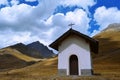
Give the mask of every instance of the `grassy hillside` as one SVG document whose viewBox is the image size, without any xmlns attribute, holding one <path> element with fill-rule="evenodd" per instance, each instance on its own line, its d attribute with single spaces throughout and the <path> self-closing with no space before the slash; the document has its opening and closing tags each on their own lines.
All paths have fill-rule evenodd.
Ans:
<svg viewBox="0 0 120 80">
<path fill-rule="evenodd" d="M 9 48 L 10 47 L 2 49 L 0 51 L 0 55 L 9 54 L 14 56 L 18 58 L 27 62 L 34 61 L 39 61 L 39 59 L 34 58 L 21 53 L 22 52 L 20 52 L 15 49 Z"/>
<path fill-rule="evenodd" d="M 0 55 L 0 71 L 5 71 L 18 68 L 25 67 L 26 66 L 26 62 L 13 56 L 9 54 L 3 54 L 5 55 Z"/>
<path fill-rule="evenodd" d="M 12 79 L 17 80 L 119 80 L 120 78 L 120 65 L 108 65 L 94 64 L 94 75 L 92 76 L 79 76 L 81 77 L 77 76 L 58 76 L 57 73 L 57 57 L 49 59 L 48 59 L 44 61 L 42 61 L 36 64 L 20 69 L 12 70 L 8 72 L 1 72 L 0 75 L 1 79 L 4 80 L 8 80 Z"/>
<path fill-rule="evenodd" d="M 57 71 L 57 57 L 56 57 L 49 59 L 44 60 L 32 65 L 19 69 L 15 69 L 10 71 L 0 72 L 0 80 L 120 80 L 120 36 L 120 32 L 115 32 L 105 31 L 107 32 L 103 32 L 95 36 L 94 38 L 99 40 L 99 53 L 93 55 L 93 63 L 94 75 L 92 76 L 62 76 L 58 76 Z"/>
<path fill-rule="evenodd" d="M 16 50 L 11 48 L 3 48 L 5 49 L 1 49 L 0 52 L 0 71 L 5 71 L 15 69 L 24 67 L 32 64 L 40 60 L 40 59 L 33 58 L 23 54 Z"/>
<path fill-rule="evenodd" d="M 99 40 L 99 52 L 97 55 L 93 55 L 95 56 L 94 62 L 96 63 L 100 62 L 98 63 L 112 64 L 119 64 L 120 66 L 120 31 L 105 31 L 99 34 L 94 37 L 95 39 Z"/>
</svg>

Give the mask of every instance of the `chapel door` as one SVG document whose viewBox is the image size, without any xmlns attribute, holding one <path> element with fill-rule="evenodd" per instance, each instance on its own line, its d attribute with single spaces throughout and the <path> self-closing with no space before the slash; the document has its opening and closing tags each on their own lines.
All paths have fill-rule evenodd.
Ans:
<svg viewBox="0 0 120 80">
<path fill-rule="evenodd" d="M 72 55 L 71 57 L 70 55 L 69 66 L 70 75 L 78 75 L 78 59 L 76 55 Z"/>
</svg>

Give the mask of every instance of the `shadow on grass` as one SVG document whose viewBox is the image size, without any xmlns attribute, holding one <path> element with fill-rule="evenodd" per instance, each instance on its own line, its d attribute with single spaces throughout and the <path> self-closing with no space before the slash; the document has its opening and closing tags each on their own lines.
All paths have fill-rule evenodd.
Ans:
<svg viewBox="0 0 120 80">
<path fill-rule="evenodd" d="M 101 76 L 101 74 L 99 73 L 93 73 L 93 76 Z"/>
</svg>

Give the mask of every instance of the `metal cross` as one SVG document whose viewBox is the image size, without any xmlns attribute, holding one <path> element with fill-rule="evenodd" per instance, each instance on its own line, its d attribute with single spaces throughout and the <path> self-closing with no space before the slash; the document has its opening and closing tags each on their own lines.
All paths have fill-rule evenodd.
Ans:
<svg viewBox="0 0 120 80">
<path fill-rule="evenodd" d="M 73 24 L 74 25 L 76 24 L 72 23 L 67 26 L 70 26 L 72 29 Z"/>
</svg>

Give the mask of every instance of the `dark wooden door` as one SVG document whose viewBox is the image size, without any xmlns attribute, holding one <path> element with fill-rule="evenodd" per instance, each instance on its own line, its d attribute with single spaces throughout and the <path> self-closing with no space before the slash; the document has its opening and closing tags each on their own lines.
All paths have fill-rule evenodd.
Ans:
<svg viewBox="0 0 120 80">
<path fill-rule="evenodd" d="M 78 75 L 78 59 L 76 55 L 72 55 L 70 58 L 69 62 L 69 66 L 70 68 L 69 67 L 70 75 Z"/>
</svg>

